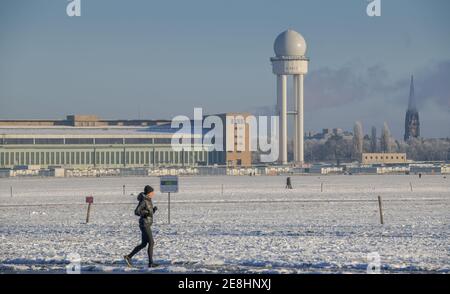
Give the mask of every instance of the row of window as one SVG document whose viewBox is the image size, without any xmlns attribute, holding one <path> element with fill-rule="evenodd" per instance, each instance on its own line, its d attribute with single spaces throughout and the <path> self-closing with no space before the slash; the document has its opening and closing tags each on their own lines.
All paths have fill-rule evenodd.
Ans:
<svg viewBox="0 0 450 294">
<path fill-rule="evenodd" d="M 391 159 L 392 160 L 395 158 L 397 160 L 401 159 L 402 160 L 406 159 L 403 157 L 405 156 L 380 156 L 380 160 L 384 160 L 383 159 L 387 160 Z M 378 156 L 372 157 L 374 156 L 365 156 L 365 158 L 366 160 L 370 158 L 370 160 L 374 160 L 372 159 L 378 160 Z"/>
<path fill-rule="evenodd" d="M 0 152 L 0 167 L 19 165 L 147 165 L 152 164 L 156 165 L 161 164 L 192 164 L 198 162 L 208 162 L 208 155 L 206 151 L 174 152 L 176 151 L 95 151 L 65 151 L 33 152 L 35 151 L 25 152 Z"/>
<path fill-rule="evenodd" d="M 125 144 L 171 144 L 171 138 L 0 138 L 0 145 L 18 145 L 41 144 L 45 145 L 52 144 L 100 144 L 104 145 Z"/>
</svg>

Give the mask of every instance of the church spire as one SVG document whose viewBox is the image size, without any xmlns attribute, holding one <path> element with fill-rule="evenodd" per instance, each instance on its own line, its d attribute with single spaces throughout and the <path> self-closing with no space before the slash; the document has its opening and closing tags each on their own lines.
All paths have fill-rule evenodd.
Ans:
<svg viewBox="0 0 450 294">
<path fill-rule="evenodd" d="M 417 110 L 416 103 L 415 95 L 414 90 L 414 79 L 413 75 L 411 75 L 410 92 L 409 97 L 408 110 L 412 110 L 415 111 Z"/>
<path fill-rule="evenodd" d="M 420 129 L 419 114 L 417 110 L 414 89 L 414 79 L 412 75 L 411 77 L 410 92 L 409 97 L 408 108 L 406 113 L 405 122 L 405 132 L 404 137 L 405 141 L 406 141 L 412 138 L 416 138 L 420 136 Z"/>
</svg>

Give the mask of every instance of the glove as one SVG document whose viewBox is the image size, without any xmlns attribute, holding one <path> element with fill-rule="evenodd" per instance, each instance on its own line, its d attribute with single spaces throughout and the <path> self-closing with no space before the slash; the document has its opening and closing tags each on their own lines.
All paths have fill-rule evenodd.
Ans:
<svg viewBox="0 0 450 294">
<path fill-rule="evenodd" d="M 153 209 L 153 213 L 155 213 L 157 210 L 158 209 L 156 205 Z"/>
</svg>

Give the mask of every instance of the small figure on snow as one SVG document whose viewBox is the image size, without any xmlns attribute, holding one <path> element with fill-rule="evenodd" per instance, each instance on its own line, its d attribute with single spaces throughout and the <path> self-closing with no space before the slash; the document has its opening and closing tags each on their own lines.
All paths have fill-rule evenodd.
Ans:
<svg viewBox="0 0 450 294">
<path fill-rule="evenodd" d="M 157 207 L 153 206 L 152 199 L 155 195 L 154 190 L 151 186 L 147 185 L 144 189 L 144 192 L 142 192 L 138 195 L 137 199 L 139 203 L 135 210 L 135 215 L 139 216 L 139 227 L 141 231 L 142 235 L 142 243 L 136 246 L 130 254 L 123 256 L 128 266 L 131 267 L 132 265 L 131 259 L 137 253 L 148 245 L 147 252 L 148 253 L 149 267 L 155 267 L 158 265 L 153 262 L 153 253 L 154 241 L 151 229 L 151 226 L 153 222 L 153 216 L 157 209 Z"/>
<path fill-rule="evenodd" d="M 287 177 L 286 182 L 286 187 L 284 188 L 288 189 L 292 189 L 291 178 L 289 177 Z"/>
</svg>

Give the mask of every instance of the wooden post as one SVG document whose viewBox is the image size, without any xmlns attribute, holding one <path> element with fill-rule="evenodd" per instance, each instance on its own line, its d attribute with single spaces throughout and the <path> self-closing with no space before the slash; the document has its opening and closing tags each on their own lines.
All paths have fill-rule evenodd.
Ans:
<svg viewBox="0 0 450 294">
<path fill-rule="evenodd" d="M 379 211 L 380 217 L 380 223 L 383 224 L 384 224 L 383 218 L 382 205 L 382 201 L 381 196 L 378 196 Z"/>
<path fill-rule="evenodd" d="M 170 224 L 170 191 L 168 194 L 168 224 Z"/>
<path fill-rule="evenodd" d="M 321 192 L 323 192 L 323 181 L 321 184 Z"/>
<path fill-rule="evenodd" d="M 91 206 L 92 202 L 93 204 L 94 198 L 93 196 L 87 196 L 86 199 L 86 203 L 88 203 L 88 207 L 87 211 L 86 222 L 87 223 L 89 222 L 90 214 Z"/>
<path fill-rule="evenodd" d="M 410 190 L 412 193 L 413 190 L 412 183 L 410 181 Z"/>
<path fill-rule="evenodd" d="M 13 197 L 13 188 L 14 187 L 10 186 L 10 196 Z"/>
<path fill-rule="evenodd" d="M 91 204 L 93 203 L 88 203 L 87 215 L 86 219 L 86 223 L 90 222 L 89 221 L 90 215 Z"/>
</svg>

